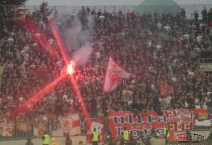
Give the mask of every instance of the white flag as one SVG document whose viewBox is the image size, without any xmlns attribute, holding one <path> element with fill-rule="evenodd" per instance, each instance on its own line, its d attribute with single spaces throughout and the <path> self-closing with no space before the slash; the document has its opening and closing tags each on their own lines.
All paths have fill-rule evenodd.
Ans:
<svg viewBox="0 0 212 145">
<path fill-rule="evenodd" d="M 103 87 L 103 91 L 106 92 L 110 92 L 115 89 L 118 85 L 118 83 L 122 80 L 126 79 L 130 79 L 132 75 L 132 74 L 121 68 L 115 61 L 112 57 L 109 57 L 108 64 L 105 77 Z"/>
</svg>

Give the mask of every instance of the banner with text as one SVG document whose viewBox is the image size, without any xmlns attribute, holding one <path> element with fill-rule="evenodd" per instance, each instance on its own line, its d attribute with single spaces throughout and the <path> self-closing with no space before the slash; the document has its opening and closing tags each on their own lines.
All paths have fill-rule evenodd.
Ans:
<svg viewBox="0 0 212 145">
<path fill-rule="evenodd" d="M 99 134 L 99 143 L 104 142 L 104 130 L 105 118 L 103 117 L 99 117 L 101 118 L 91 119 L 87 119 L 86 122 L 86 142 L 88 143 L 92 143 L 92 140 L 91 135 L 95 127 L 96 129 L 96 130 Z"/>
<path fill-rule="evenodd" d="M 154 112 L 149 112 L 148 111 L 147 116 L 142 116 L 140 113 L 139 116 L 134 117 L 133 113 L 131 112 L 112 112 L 109 114 L 109 118 L 110 130 L 112 134 L 113 134 L 115 139 L 122 134 L 120 133 L 122 132 L 124 127 L 126 127 L 130 134 L 131 134 L 134 136 L 138 136 L 140 133 L 141 132 L 145 135 L 149 134 L 151 133 L 151 129 L 154 128 L 159 135 L 160 133 L 160 136 L 163 136 L 163 129 L 166 125 L 166 120 L 165 116 L 159 116 Z"/>
<path fill-rule="evenodd" d="M 193 116 L 192 111 L 183 109 L 178 109 L 180 110 L 167 110 L 163 111 L 163 112 L 166 117 L 167 125 L 171 132 L 172 131 L 185 131 L 186 129 L 193 130 Z"/>
</svg>

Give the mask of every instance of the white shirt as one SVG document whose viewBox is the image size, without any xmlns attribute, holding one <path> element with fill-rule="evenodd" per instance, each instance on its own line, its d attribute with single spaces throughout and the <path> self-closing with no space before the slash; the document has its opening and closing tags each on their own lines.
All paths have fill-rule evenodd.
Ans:
<svg viewBox="0 0 212 145">
<path fill-rule="evenodd" d="M 161 22 L 160 24 L 159 22 L 157 25 L 158 28 L 161 28 L 162 26 Z"/>
<path fill-rule="evenodd" d="M 12 38 L 8 38 L 9 43 L 10 42 L 14 42 L 14 39 Z"/>
<path fill-rule="evenodd" d="M 202 36 L 198 36 L 197 39 L 198 43 L 199 42 L 202 40 Z"/>
<path fill-rule="evenodd" d="M 197 98 L 195 98 L 195 103 L 198 103 L 199 101 L 199 99 Z"/>
<path fill-rule="evenodd" d="M 169 32 L 170 28 L 169 26 L 165 26 L 164 28 L 167 32 L 168 30 Z"/>
<path fill-rule="evenodd" d="M 147 42 L 148 47 L 150 47 L 152 44 L 152 42 L 150 41 Z"/>
<path fill-rule="evenodd" d="M 101 53 L 98 51 L 94 54 L 99 58 L 100 58 Z"/>
<path fill-rule="evenodd" d="M 62 67 L 62 62 L 61 61 L 57 61 L 57 65 L 60 67 Z"/>
<path fill-rule="evenodd" d="M 193 50 L 200 51 L 200 48 L 193 48 L 195 49 Z"/>
<path fill-rule="evenodd" d="M 40 37 L 40 33 L 37 32 L 35 35 L 38 37 Z"/>
<path fill-rule="evenodd" d="M 54 40 L 52 39 L 50 39 L 48 40 L 51 45 L 53 44 Z"/>
<path fill-rule="evenodd" d="M 207 96 L 209 96 L 212 92 L 207 92 Z"/>
<path fill-rule="evenodd" d="M 133 101 L 128 101 L 128 105 L 132 105 Z"/>
<path fill-rule="evenodd" d="M 174 82 L 176 82 L 177 78 L 176 80 L 176 76 L 175 78 L 174 76 L 170 79 Z"/>
<path fill-rule="evenodd" d="M 188 33 L 187 35 L 186 33 L 184 36 L 185 39 L 188 39 L 189 37 Z"/>
<path fill-rule="evenodd" d="M 66 101 L 71 103 L 71 104 L 72 106 L 74 102 L 73 99 L 69 99 Z"/>
<path fill-rule="evenodd" d="M 188 70 L 188 74 L 193 76 L 195 74 L 193 72 L 189 71 Z"/>
<path fill-rule="evenodd" d="M 151 87 L 154 91 L 155 88 L 155 85 L 153 84 L 152 83 Z"/>
<path fill-rule="evenodd" d="M 23 97 L 20 97 L 19 100 L 22 101 L 23 101 Z"/>
<path fill-rule="evenodd" d="M 188 107 L 188 103 L 186 101 L 185 103 L 185 107 L 187 108 Z"/>
<path fill-rule="evenodd" d="M 13 97 L 11 96 L 7 96 L 8 101 L 9 100 L 13 100 Z"/>
<path fill-rule="evenodd" d="M 63 97 L 63 101 L 64 99 L 67 100 L 67 95 L 64 94 Z"/>
<path fill-rule="evenodd" d="M 201 108 L 200 105 L 195 105 L 196 109 L 200 109 Z"/>
</svg>

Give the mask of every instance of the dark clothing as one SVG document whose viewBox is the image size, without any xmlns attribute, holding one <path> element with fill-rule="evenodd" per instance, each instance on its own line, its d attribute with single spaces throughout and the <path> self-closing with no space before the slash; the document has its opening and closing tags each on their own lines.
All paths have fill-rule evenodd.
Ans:
<svg viewBox="0 0 212 145">
<path fill-rule="evenodd" d="M 207 21 L 207 10 L 203 10 L 202 13 L 202 21 L 205 22 Z"/>
<path fill-rule="evenodd" d="M 139 105 L 137 103 L 133 103 L 132 106 L 132 110 L 136 109 L 137 111 L 139 109 Z"/>
<path fill-rule="evenodd" d="M 135 140 L 130 140 L 128 144 L 132 145 L 136 145 L 137 143 L 137 141 Z"/>
<path fill-rule="evenodd" d="M 65 145 L 72 145 L 72 140 L 70 139 L 66 140 L 65 141 Z"/>
<path fill-rule="evenodd" d="M 169 132 L 167 128 L 166 134 L 165 137 L 166 142 L 165 140 L 165 144 L 168 145 L 169 140 L 168 135 Z"/>
<path fill-rule="evenodd" d="M 154 128 L 152 128 L 151 131 L 151 135 L 154 135 L 156 133 Z"/>
<path fill-rule="evenodd" d="M 195 21 L 198 21 L 199 14 L 197 13 L 194 14 Z"/>
<path fill-rule="evenodd" d="M 98 141 L 92 141 L 92 145 L 98 145 Z"/>
<path fill-rule="evenodd" d="M 112 142 L 110 141 L 114 141 L 114 136 L 112 135 L 108 135 L 110 136 L 108 140 L 108 141 Z"/>
<path fill-rule="evenodd" d="M 135 116 L 139 116 L 139 111 L 136 109 L 131 110 L 133 111 L 134 115 Z"/>
</svg>

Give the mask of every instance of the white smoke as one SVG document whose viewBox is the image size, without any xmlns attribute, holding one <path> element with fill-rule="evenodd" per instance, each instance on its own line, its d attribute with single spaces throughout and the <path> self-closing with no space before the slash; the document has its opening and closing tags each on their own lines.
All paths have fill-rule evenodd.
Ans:
<svg viewBox="0 0 212 145">
<path fill-rule="evenodd" d="M 95 16 L 87 14 L 85 17 L 84 21 L 86 21 L 86 24 L 88 28 L 84 29 L 84 25 L 83 27 L 81 20 L 80 21 L 78 17 L 76 14 L 75 18 L 72 18 L 71 23 L 71 28 L 66 30 L 64 36 L 65 41 L 67 48 L 69 47 L 73 48 L 74 47 L 78 47 L 78 48 L 82 46 L 87 42 L 90 42 L 92 37 L 93 29 L 92 29 L 94 24 L 95 18 Z"/>
<path fill-rule="evenodd" d="M 86 14 L 88 15 L 85 16 L 85 20 L 87 20 L 85 27 L 88 27 L 85 29 L 81 22 L 77 17 L 77 15 L 73 20 L 72 18 L 72 23 L 71 28 L 66 31 L 65 34 L 66 45 L 71 48 L 77 48 L 77 50 L 76 51 L 72 53 L 72 59 L 76 64 L 77 65 L 85 65 L 89 59 L 90 56 L 92 52 L 92 48 L 90 44 L 92 36 L 93 31 L 93 27 L 95 19 L 95 16 Z"/>
<path fill-rule="evenodd" d="M 85 65 L 89 59 L 92 52 L 92 47 L 91 47 L 89 42 L 87 42 L 83 47 L 73 53 L 73 55 L 72 60 L 78 65 Z"/>
</svg>

